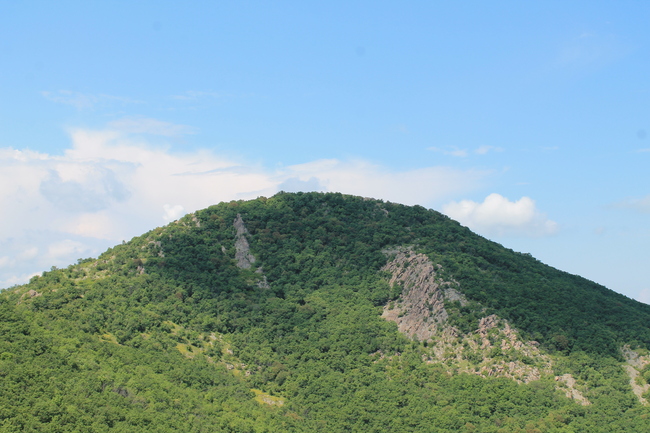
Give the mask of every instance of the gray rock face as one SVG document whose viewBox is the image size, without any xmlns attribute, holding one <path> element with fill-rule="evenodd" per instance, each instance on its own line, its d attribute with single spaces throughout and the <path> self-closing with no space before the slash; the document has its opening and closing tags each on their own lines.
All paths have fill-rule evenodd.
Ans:
<svg viewBox="0 0 650 433">
<path fill-rule="evenodd" d="M 448 322 L 449 315 L 444 303 L 459 302 L 463 307 L 469 304 L 467 298 L 461 293 L 457 282 L 443 280 L 439 275 L 441 267 L 431 262 L 426 255 L 416 253 L 411 247 L 400 247 L 384 251 L 388 255 L 393 257 L 382 269 L 390 274 L 390 285 L 402 285 L 402 293 L 397 301 L 390 302 L 384 308 L 382 317 L 397 323 L 399 331 L 410 337 L 427 343 L 425 361 L 431 363 L 439 363 L 454 371 L 480 375 L 511 378 L 519 382 L 530 382 L 552 374 L 550 357 L 541 353 L 536 342 L 522 340 L 517 330 L 511 327 L 509 323 L 495 315 L 486 315 L 478 320 L 478 328 L 464 334 Z M 566 396 L 577 399 L 584 404 L 590 404 L 574 388 L 559 381 L 572 392 Z M 529 365 L 518 358 L 526 358 L 536 365 Z M 517 354 L 514 359 L 503 354 Z"/>
<path fill-rule="evenodd" d="M 391 251 L 396 256 L 381 269 L 391 273 L 390 285 L 398 284 L 402 286 L 402 292 L 399 303 L 391 303 L 385 307 L 382 316 L 388 320 L 396 322 L 400 331 L 413 338 L 423 341 L 429 340 L 447 319 L 448 314 L 444 306 L 444 300 L 457 301 L 464 305 L 467 301 L 464 296 L 453 287 L 454 283 L 446 282 L 439 278 L 436 273 L 437 268 L 426 255 L 416 253 L 406 247 Z"/>
<path fill-rule="evenodd" d="M 239 213 L 232 224 L 236 230 L 235 241 L 235 255 L 236 265 L 241 269 L 251 269 L 256 261 L 255 257 L 250 253 L 250 246 L 246 236 L 248 233 L 243 220 L 240 214 Z M 263 268 L 260 265 L 254 272 L 260 276 L 253 283 L 258 287 L 264 289 L 271 288 L 263 272 Z M 226 254 L 226 249 L 222 246 L 222 251 Z"/>
<path fill-rule="evenodd" d="M 245 236 L 248 232 L 245 226 L 242 218 L 240 214 L 239 213 L 232 224 L 236 230 L 235 245 L 235 259 L 239 268 L 244 269 L 249 269 L 256 261 L 254 256 L 250 252 L 250 247 L 248 241 Z"/>
<path fill-rule="evenodd" d="M 643 396 L 650 388 L 650 384 L 644 382 L 646 381 L 638 381 L 637 378 L 643 369 L 650 361 L 650 355 L 641 356 L 637 351 L 631 349 L 629 345 L 625 345 L 620 349 L 626 361 L 626 365 L 623 366 L 630 379 L 630 385 L 634 393 L 642 405 L 648 405 L 649 403 Z"/>
</svg>

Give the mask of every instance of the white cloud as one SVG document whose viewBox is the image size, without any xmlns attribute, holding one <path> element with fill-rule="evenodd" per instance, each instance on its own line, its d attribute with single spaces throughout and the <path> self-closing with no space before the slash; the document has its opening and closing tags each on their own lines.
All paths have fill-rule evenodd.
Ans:
<svg viewBox="0 0 650 433">
<path fill-rule="evenodd" d="M 9 287 L 20 284 L 23 284 L 28 281 L 33 277 L 37 275 L 42 275 L 42 272 L 37 272 L 21 275 L 12 275 L 5 279 L 0 280 L 0 289 Z"/>
<path fill-rule="evenodd" d="M 284 172 L 277 174 L 283 178 L 297 178 L 304 181 L 315 179 L 322 188 L 327 191 L 336 191 L 350 194 L 384 199 L 406 204 L 429 204 L 446 199 L 451 196 L 469 191 L 475 188 L 489 172 L 474 170 L 459 170 L 446 167 L 429 167 L 399 172 L 392 171 L 384 167 L 361 160 L 347 161 L 342 161 L 335 159 L 327 159 L 288 167 Z"/>
<path fill-rule="evenodd" d="M 183 206 L 179 205 L 172 206 L 166 203 L 163 207 L 164 212 L 163 216 L 163 220 L 167 222 L 175 221 L 184 215 L 184 210 Z"/>
<path fill-rule="evenodd" d="M 51 244 L 49 246 L 46 254 L 53 260 L 74 255 L 78 255 L 84 253 L 87 249 L 82 242 L 74 241 L 69 239 L 65 239 L 65 240 Z"/>
<path fill-rule="evenodd" d="M 122 202 L 128 199 L 130 194 L 128 189 L 122 182 L 118 180 L 114 171 L 100 164 L 93 164 L 74 162 L 61 162 L 50 169 L 46 177 L 41 180 L 39 190 L 41 195 L 57 207 L 71 212 L 80 211 L 92 212 L 101 210 L 110 206 L 112 202 Z"/>
<path fill-rule="evenodd" d="M 6 256 L 0 257 L 0 268 L 10 268 L 15 267 L 18 261 L 27 261 L 32 260 L 37 257 L 39 251 L 37 247 L 29 247 L 21 251 L 15 251 L 15 254 L 11 256 Z"/>
<path fill-rule="evenodd" d="M 363 160 L 320 160 L 278 169 L 269 169 L 253 164 L 241 163 L 204 149 L 182 152 L 173 151 L 169 147 L 151 145 L 144 134 L 171 135 L 188 132 L 185 127 L 147 119 L 130 119 L 111 123 L 103 130 L 75 129 L 70 131 L 71 146 L 59 155 L 0 147 L 0 207 L 3 211 L 0 227 L 0 285 L 19 282 L 16 278 L 25 278 L 52 266 L 66 266 L 81 257 L 96 256 L 108 247 L 178 218 L 185 212 L 191 212 L 222 201 L 254 198 L 261 195 L 270 196 L 280 190 L 307 190 L 336 191 L 408 204 L 431 205 L 474 190 L 489 173 L 485 171 L 461 170 L 445 167 L 428 167 L 398 172 Z"/>
<path fill-rule="evenodd" d="M 325 189 L 317 178 L 313 176 L 306 180 L 302 180 L 298 177 L 292 177 L 285 180 L 278 186 L 278 189 L 287 192 L 303 192 L 320 191 L 324 191 Z"/>
<path fill-rule="evenodd" d="M 463 200 L 459 202 L 452 202 L 443 206 L 444 213 L 475 231 L 488 235 L 506 236 L 510 235 L 521 236 L 542 236 L 556 233 L 558 229 L 558 224 L 550 220 L 536 208 L 535 202 L 527 197 L 523 197 L 517 201 L 513 202 L 498 194 L 494 193 L 486 197 L 482 204 L 469 200 Z"/>
<path fill-rule="evenodd" d="M 119 233 L 123 232 L 119 226 L 119 220 L 115 218 L 114 213 L 109 210 L 103 210 L 103 211 L 91 213 L 80 213 L 72 216 L 62 223 L 60 230 L 64 233 L 75 235 L 84 238 L 92 238 L 110 241 L 116 241 L 120 238 Z"/>
<path fill-rule="evenodd" d="M 18 254 L 17 259 L 20 260 L 30 260 L 34 258 L 38 255 L 39 251 L 40 250 L 36 247 L 29 247 Z"/>
</svg>

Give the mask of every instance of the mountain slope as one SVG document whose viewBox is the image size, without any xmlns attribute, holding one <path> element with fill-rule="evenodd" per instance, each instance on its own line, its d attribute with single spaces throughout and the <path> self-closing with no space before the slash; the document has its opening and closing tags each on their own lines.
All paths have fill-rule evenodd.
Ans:
<svg viewBox="0 0 650 433">
<path fill-rule="evenodd" d="M 68 268 L 48 272 L 25 285 L 3 292 L 0 379 L 9 386 L 0 391 L 2 431 L 102 431 L 107 428 L 146 431 L 182 430 L 193 431 L 525 431 L 642 431 L 649 428 L 648 411 L 634 394 L 622 364 L 621 346 L 628 345 L 643 359 L 650 344 L 650 307 L 490 242 L 435 211 L 338 194 L 280 194 L 268 199 L 223 203 L 195 213 L 108 250 L 96 260 L 82 260 Z M 414 281 L 399 278 L 412 266 L 423 266 Z M 634 365 L 640 381 L 647 375 L 644 362 Z"/>
</svg>

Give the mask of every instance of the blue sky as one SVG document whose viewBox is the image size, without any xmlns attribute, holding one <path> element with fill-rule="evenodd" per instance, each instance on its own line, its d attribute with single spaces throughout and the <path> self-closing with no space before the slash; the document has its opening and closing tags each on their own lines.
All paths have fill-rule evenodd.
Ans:
<svg viewBox="0 0 650 433">
<path fill-rule="evenodd" d="M 633 298 L 650 303 L 650 85 L 650 3 L 638 1 L 600 2 L 322 2 L 319 6 L 305 2 L 24 2 L 0 4 L 0 287 L 11 286 L 53 266 L 66 266 L 192 211 L 225 200 L 253 198 L 283 190 L 339 191 L 436 209 L 509 248 L 531 254 L 554 267 L 586 277 Z"/>
</svg>

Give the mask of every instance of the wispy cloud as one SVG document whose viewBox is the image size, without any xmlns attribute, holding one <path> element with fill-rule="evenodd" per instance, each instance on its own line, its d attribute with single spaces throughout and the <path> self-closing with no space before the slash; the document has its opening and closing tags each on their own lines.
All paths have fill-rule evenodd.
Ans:
<svg viewBox="0 0 650 433">
<path fill-rule="evenodd" d="M 405 134 L 409 134 L 410 132 L 408 128 L 405 124 L 398 124 L 394 126 L 393 130 L 400 133 Z"/>
<path fill-rule="evenodd" d="M 460 149 L 456 147 L 438 148 L 440 147 L 429 147 L 428 150 L 438 153 L 443 153 L 441 154 L 448 155 L 458 157 L 467 157 L 469 152 L 465 149 Z"/>
<path fill-rule="evenodd" d="M 459 202 L 452 202 L 443 206 L 443 212 L 452 218 L 457 220 L 468 227 L 482 234 L 501 236 L 544 236 L 553 234 L 558 231 L 558 224 L 548 218 L 536 208 L 535 202 L 527 196 L 513 202 L 498 194 L 494 193 L 486 197 L 482 204 L 469 200 L 463 200 Z"/>
<path fill-rule="evenodd" d="M 494 146 L 486 145 L 484 145 L 474 150 L 474 153 L 481 155 L 487 154 L 489 152 L 503 152 L 504 150 L 503 148 Z"/>
<path fill-rule="evenodd" d="M 560 68 L 582 69 L 586 68 L 602 66 L 612 62 L 624 56 L 630 50 L 621 44 L 615 35 L 611 34 L 604 35 L 596 32 L 585 31 L 574 37 L 565 41 L 563 45 L 559 48 L 557 56 L 554 62 L 555 67 Z"/>
<path fill-rule="evenodd" d="M 628 198 L 616 203 L 610 205 L 607 207 L 614 209 L 628 209 L 643 213 L 650 213 L 650 195 L 640 198 Z"/>
<path fill-rule="evenodd" d="M 190 126 L 170 123 L 151 118 L 137 117 L 129 117 L 109 122 L 109 128 L 125 134 L 150 134 L 170 137 L 197 133 L 196 129 Z"/>
<path fill-rule="evenodd" d="M 180 94 L 170 96 L 173 99 L 183 101 L 196 101 L 200 99 L 209 98 L 217 98 L 223 96 L 217 92 L 205 91 L 187 91 Z"/>
<path fill-rule="evenodd" d="M 92 109 L 101 104 L 102 105 L 110 103 L 133 104 L 140 104 L 144 102 L 141 101 L 125 97 L 103 94 L 94 94 L 65 90 L 61 90 L 57 91 L 42 91 L 40 94 L 50 101 L 67 105 L 71 105 L 79 110 L 85 110 Z"/>
<path fill-rule="evenodd" d="M 487 145 L 483 145 L 479 147 L 472 150 L 468 149 L 463 149 L 453 146 L 449 146 L 444 148 L 434 147 L 429 147 L 428 150 L 446 155 L 458 157 L 467 157 L 472 154 L 479 155 L 484 155 L 490 152 L 502 152 L 505 150 L 500 147 Z"/>
</svg>

